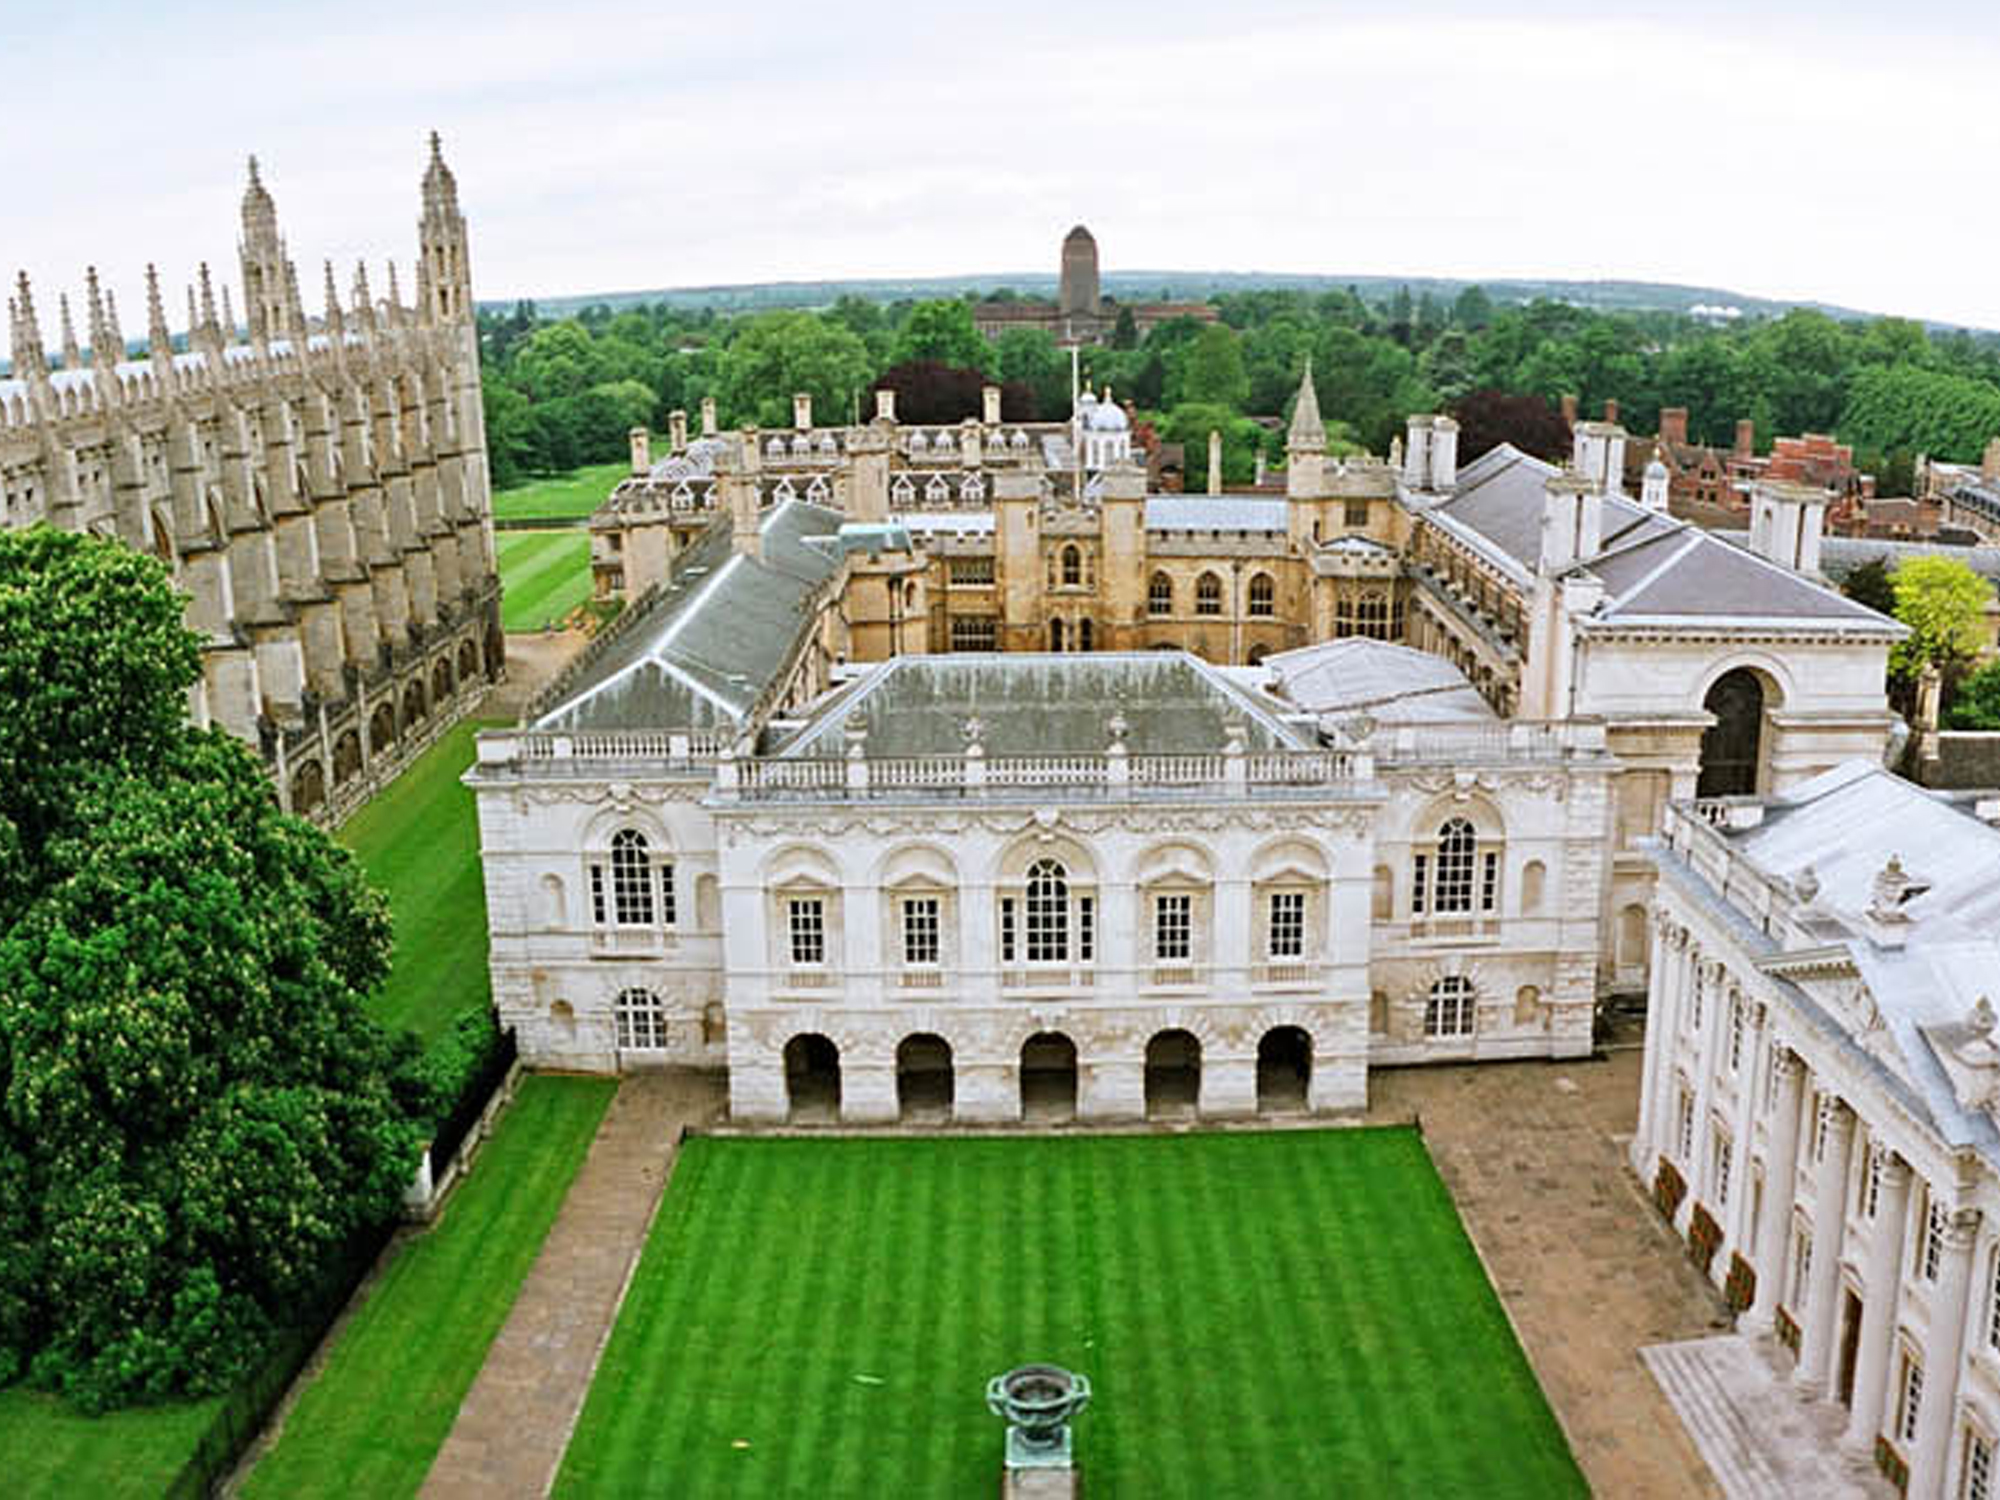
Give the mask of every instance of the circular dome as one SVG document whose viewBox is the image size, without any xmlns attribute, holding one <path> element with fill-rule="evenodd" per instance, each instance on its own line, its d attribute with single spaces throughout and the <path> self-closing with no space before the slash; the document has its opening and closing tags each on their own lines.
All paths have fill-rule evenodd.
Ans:
<svg viewBox="0 0 2000 1500">
<path fill-rule="evenodd" d="M 1121 408 L 1111 401 L 1094 402 L 1085 413 L 1085 426 L 1089 431 L 1108 433 L 1129 431 L 1129 421 Z"/>
<path fill-rule="evenodd" d="M 1660 458 L 1656 455 L 1647 466 L 1644 472 L 1647 479 L 1668 478 L 1669 474 L 1667 467 Z"/>
</svg>

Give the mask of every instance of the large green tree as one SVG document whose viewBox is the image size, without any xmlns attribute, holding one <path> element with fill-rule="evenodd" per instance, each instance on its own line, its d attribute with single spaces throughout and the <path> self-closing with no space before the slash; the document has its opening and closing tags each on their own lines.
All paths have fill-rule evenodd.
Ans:
<svg viewBox="0 0 2000 1500">
<path fill-rule="evenodd" d="M 385 977 L 390 949 L 388 913 L 349 855 L 317 829 L 278 812 L 264 771 L 244 745 L 183 723 L 199 655 L 162 568 L 119 544 L 41 528 L 0 534 L 0 949 L 0 1383 L 24 1376 L 92 1407 L 222 1388 L 250 1366 L 351 1234 L 394 1213 L 422 1141 L 408 1043 L 393 1043 L 363 1012 L 363 997 Z"/>
<path fill-rule="evenodd" d="M 717 392 L 724 422 L 788 428 L 792 420 L 791 396 L 803 391 L 814 398 L 816 422 L 847 421 L 858 392 L 869 383 L 870 363 L 865 343 L 844 324 L 803 312 L 783 311 L 760 314 L 739 331 L 721 356 Z"/>
<path fill-rule="evenodd" d="M 993 373 L 993 347 L 975 327 L 969 305 L 962 300 L 947 299 L 920 302 L 909 311 L 891 344 L 889 363 L 898 365 L 918 361 L 932 361 L 952 367 L 971 368 Z"/>
<path fill-rule="evenodd" d="M 1892 580 L 1896 618 L 1909 627 L 1912 634 L 1894 648 L 1891 658 L 1891 673 L 1904 678 L 1913 678 L 1928 664 L 1948 673 L 1973 658 L 1984 642 L 1984 613 L 1993 596 L 1993 587 L 1961 560 L 1936 555 L 1907 558 L 1893 571 Z"/>
</svg>

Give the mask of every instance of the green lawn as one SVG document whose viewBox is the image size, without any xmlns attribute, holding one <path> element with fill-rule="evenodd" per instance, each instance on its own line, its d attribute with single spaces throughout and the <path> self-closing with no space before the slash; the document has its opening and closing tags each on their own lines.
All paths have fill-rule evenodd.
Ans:
<svg viewBox="0 0 2000 1500">
<path fill-rule="evenodd" d="M 494 493 L 493 512 L 498 519 L 533 519 L 587 516 L 603 503 L 620 480 L 630 475 L 629 463 L 617 462 L 580 467 L 565 474 L 550 476 Z"/>
<path fill-rule="evenodd" d="M 529 1077 L 469 1176 L 455 1191 L 439 1224 L 401 1246 L 348 1324 L 320 1374 L 304 1392 L 272 1449 L 255 1467 L 241 1493 L 251 1497 L 369 1496 L 415 1495 L 515 1298 L 616 1088 L 615 1080 Z"/>
<path fill-rule="evenodd" d="M 1408 1130 L 989 1140 L 693 1140 L 687 1143 L 557 1481 L 558 1496 L 953 1497 L 994 1492 L 1003 1430 L 982 1404 L 986 1379 L 1017 1363 L 1053 1359 L 1090 1375 L 1098 1401 L 1077 1423 L 1077 1456 L 1092 1500 L 1292 1500 L 1296 1496 L 1565 1497 L 1588 1491 L 1418 1136 Z"/>
<path fill-rule="evenodd" d="M 490 994 L 483 882 L 478 854 L 479 840 L 473 797 L 457 780 L 473 759 L 473 737 L 481 724 L 469 721 L 457 725 L 340 828 L 338 837 L 358 853 L 371 881 L 388 895 L 395 918 L 395 952 L 391 976 L 371 1005 L 374 1015 L 387 1025 L 411 1027 L 428 1040 L 447 1028 L 463 1012 L 486 1004 Z"/>
<path fill-rule="evenodd" d="M 0 1453 L 5 1459 L 5 1493 L 16 1500 L 142 1500 L 159 1495 L 189 1457 L 221 1403 L 217 1400 L 120 1411 L 92 1419 L 59 1402 L 15 1387 L 0 1391 Z"/>
<path fill-rule="evenodd" d="M 581 530 L 536 532 L 502 532 L 495 539 L 503 590 L 502 603 L 503 628 L 508 632 L 539 631 L 552 621 L 559 621 L 591 596 L 590 545 L 588 533 Z"/>
</svg>

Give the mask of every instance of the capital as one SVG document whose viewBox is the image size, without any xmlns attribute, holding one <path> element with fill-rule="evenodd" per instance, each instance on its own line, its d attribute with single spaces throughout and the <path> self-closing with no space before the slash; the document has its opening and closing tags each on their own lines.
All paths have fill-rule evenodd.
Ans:
<svg viewBox="0 0 2000 1500">
<path fill-rule="evenodd" d="M 1782 1038 L 1774 1038 L 1773 1072 L 1775 1077 L 1782 1081 L 1789 1081 L 1803 1072 L 1805 1066 L 1803 1061 Z"/>
<path fill-rule="evenodd" d="M 1980 1210 L 1967 1208 L 1952 1212 L 1947 1219 L 1944 1235 L 1945 1245 L 1952 1250 L 1970 1249 L 1977 1236 L 1981 1220 Z"/>
<path fill-rule="evenodd" d="M 1892 1151 L 1883 1150 L 1878 1153 L 1876 1170 L 1880 1186 L 1889 1189 L 1900 1189 L 1910 1180 L 1912 1170 L 1909 1163 L 1898 1154 Z"/>
</svg>

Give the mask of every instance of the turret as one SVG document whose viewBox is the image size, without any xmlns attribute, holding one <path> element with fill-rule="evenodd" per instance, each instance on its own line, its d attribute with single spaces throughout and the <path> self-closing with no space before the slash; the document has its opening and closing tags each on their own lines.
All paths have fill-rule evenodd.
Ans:
<svg viewBox="0 0 2000 1500">
<path fill-rule="evenodd" d="M 1295 500 L 1320 498 L 1325 488 L 1326 435 L 1308 361 L 1305 367 L 1297 394 L 1287 440 L 1287 496 Z"/>
<path fill-rule="evenodd" d="M 421 253 L 425 261 L 432 304 L 431 317 L 439 323 L 472 320 L 473 304 L 469 266 L 469 246 L 465 219 L 460 209 L 455 178 L 442 157 L 440 136 L 433 131 L 429 138 L 430 154 L 422 185 L 423 213 L 419 223 Z"/>
<path fill-rule="evenodd" d="M 74 327 L 70 305 L 66 293 L 59 293 L 58 303 L 62 366 L 65 370 L 73 371 L 81 367 L 82 359 L 79 345 Z"/>
<path fill-rule="evenodd" d="M 16 293 L 10 301 L 11 367 L 14 375 L 36 385 L 45 385 L 48 372 L 47 360 L 27 274 L 24 270 L 18 274 Z"/>
<path fill-rule="evenodd" d="M 1644 474 L 1641 501 L 1645 508 L 1663 515 L 1669 511 L 1670 489 L 1670 473 L 1661 455 L 1660 449 L 1656 446 L 1654 456 L 1648 464 Z"/>
<path fill-rule="evenodd" d="M 288 326 L 286 258 L 285 247 L 278 230 L 274 200 L 262 184 L 256 156 L 248 158 L 249 180 L 241 204 L 242 232 L 239 247 L 245 308 L 251 340 L 258 344 L 282 336 Z"/>
</svg>

